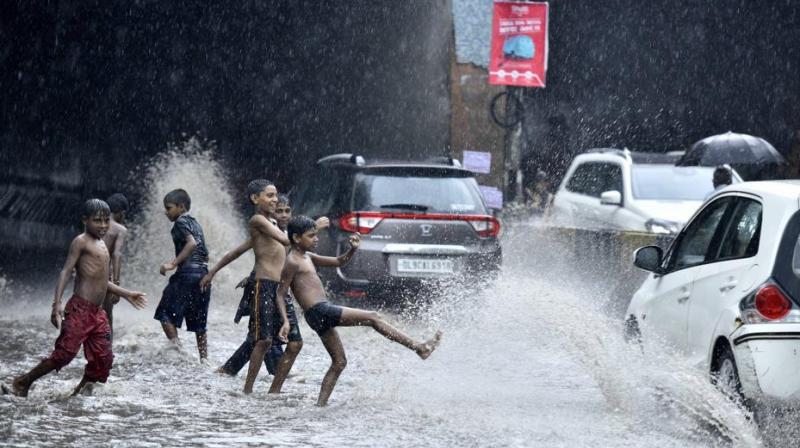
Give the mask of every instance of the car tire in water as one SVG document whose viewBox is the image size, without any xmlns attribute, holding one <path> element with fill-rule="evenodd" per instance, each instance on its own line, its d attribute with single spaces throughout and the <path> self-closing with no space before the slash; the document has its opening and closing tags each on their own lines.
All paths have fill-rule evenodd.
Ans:
<svg viewBox="0 0 800 448">
<path fill-rule="evenodd" d="M 718 345 L 714 352 L 714 357 L 711 370 L 711 382 L 724 394 L 737 403 L 744 403 L 741 384 L 733 352 L 728 343 L 723 343 Z"/>
</svg>

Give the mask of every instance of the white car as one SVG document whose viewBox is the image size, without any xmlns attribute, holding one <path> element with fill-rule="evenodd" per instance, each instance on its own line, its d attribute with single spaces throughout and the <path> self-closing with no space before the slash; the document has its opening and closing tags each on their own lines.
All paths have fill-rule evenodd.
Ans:
<svg viewBox="0 0 800 448">
<path fill-rule="evenodd" d="M 676 167 L 674 163 L 678 157 L 661 154 L 641 153 L 615 149 L 597 149 L 576 156 L 566 174 L 547 212 L 548 223 L 552 226 L 662 233 L 676 233 L 688 219 L 714 190 L 712 180 L 715 167 Z M 741 177 L 732 169 L 732 183 L 741 182 Z"/>
<path fill-rule="evenodd" d="M 751 401 L 796 406 L 800 401 L 800 239 L 800 181 L 769 181 L 742 183 L 726 187 L 713 195 L 678 234 L 665 254 L 657 246 L 646 246 L 635 251 L 634 263 L 637 267 L 651 272 L 634 296 L 626 312 L 626 335 L 646 340 L 654 338 L 666 343 L 709 374 L 723 390 Z"/>
</svg>

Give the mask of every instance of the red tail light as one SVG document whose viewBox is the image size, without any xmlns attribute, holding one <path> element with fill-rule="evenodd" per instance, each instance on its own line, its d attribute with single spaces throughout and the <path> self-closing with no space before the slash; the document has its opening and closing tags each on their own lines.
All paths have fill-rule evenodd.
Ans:
<svg viewBox="0 0 800 448">
<path fill-rule="evenodd" d="M 339 227 L 343 230 L 347 232 L 367 234 L 379 225 L 382 220 L 389 218 L 411 220 L 436 220 L 457 221 L 457 220 L 468 221 L 480 238 L 496 237 L 500 232 L 501 226 L 499 220 L 492 216 L 484 215 L 435 214 L 426 214 L 383 212 L 353 212 L 343 215 L 339 220 Z"/>
<path fill-rule="evenodd" d="M 390 217 L 391 214 L 379 212 L 356 212 L 346 214 L 339 219 L 339 224 L 341 229 L 347 232 L 364 234 L 368 234 L 370 232 L 385 218 Z"/>
<path fill-rule="evenodd" d="M 478 235 L 483 238 L 492 237 L 496 237 L 500 231 L 500 222 L 496 218 L 489 216 L 466 216 L 462 217 L 470 223 Z"/>
<path fill-rule="evenodd" d="M 756 293 L 755 302 L 756 310 L 765 318 L 771 320 L 776 320 L 785 317 L 789 312 L 792 306 L 790 301 L 780 290 L 777 286 L 769 284 L 763 287 Z"/>
</svg>

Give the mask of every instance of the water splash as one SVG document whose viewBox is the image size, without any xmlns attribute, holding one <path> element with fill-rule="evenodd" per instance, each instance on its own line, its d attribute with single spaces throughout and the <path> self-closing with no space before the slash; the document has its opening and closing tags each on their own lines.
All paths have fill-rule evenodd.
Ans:
<svg viewBox="0 0 800 448">
<path fill-rule="evenodd" d="M 135 171 L 136 184 L 144 189 L 141 211 L 130 225 L 129 242 L 126 252 L 127 258 L 123 273 L 123 284 L 133 288 L 141 288 L 149 294 L 151 307 L 157 302 L 166 279 L 158 274 L 160 265 L 172 259 L 174 255 L 174 248 L 170 234 L 172 224 L 164 215 L 163 198 L 171 189 L 182 188 L 188 192 L 192 200 L 190 213 L 203 227 L 211 263 L 217 262 L 224 253 L 246 240 L 245 220 L 238 211 L 240 202 L 229 188 L 225 171 L 215 157 L 215 144 L 192 137 L 181 143 L 170 145 L 167 151 L 159 154 Z M 219 290 L 227 303 L 235 299 L 234 285 L 251 270 L 254 260 L 249 251 L 215 276 L 213 300 L 218 303 Z"/>
<path fill-rule="evenodd" d="M 732 443 L 736 446 L 761 446 L 761 439 L 751 413 L 731 401 L 710 384 L 707 372 L 700 371 L 659 341 L 648 340 L 642 347 L 624 342 L 622 321 L 611 311 L 619 307 L 610 303 L 621 298 L 598 293 L 599 276 L 589 271 L 604 263 L 594 263 L 566 268 L 562 263 L 557 271 L 548 271 L 543 265 L 537 278 L 526 278 L 525 263 L 516 262 L 505 279 L 514 279 L 513 283 L 499 285 L 509 296 L 519 296 L 537 310 L 538 318 L 547 333 L 553 335 L 560 341 L 560 345 L 590 372 L 611 409 L 632 418 L 637 424 L 691 440 L 719 446 Z M 528 234 L 528 244 L 517 245 L 510 256 L 528 258 L 536 248 L 548 247 L 540 238 L 530 237 L 531 228 L 520 228 Z M 566 281 L 549 281 L 542 283 L 545 278 L 560 278 Z M 564 251 L 555 250 L 563 259 Z"/>
<path fill-rule="evenodd" d="M 631 446 L 762 446 L 761 438 L 750 413 L 730 401 L 711 385 L 706 375 L 654 342 L 644 349 L 624 342 L 622 320 L 609 316 L 609 297 L 597 292 L 603 290 L 582 267 L 535 261 L 536 256 L 562 255 L 535 235 L 536 228 L 521 227 L 522 235 L 506 234 L 504 271 L 494 285 L 471 292 L 462 287 L 441 291 L 441 297 L 425 309 L 423 322 L 439 322 L 445 325 L 445 338 L 441 348 L 424 367 L 398 362 L 395 374 L 365 387 L 380 388 L 380 396 L 389 393 L 399 402 L 413 409 L 426 409 L 428 413 L 449 423 L 468 422 L 476 437 L 487 431 L 501 433 L 509 445 L 576 446 L 619 446 L 621 440 L 628 440 Z M 361 393 L 373 400 L 379 398 L 365 388 Z"/>
</svg>

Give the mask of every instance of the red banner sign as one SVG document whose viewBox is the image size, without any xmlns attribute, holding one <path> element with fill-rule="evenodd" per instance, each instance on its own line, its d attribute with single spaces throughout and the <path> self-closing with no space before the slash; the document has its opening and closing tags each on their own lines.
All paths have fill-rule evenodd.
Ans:
<svg viewBox="0 0 800 448">
<path fill-rule="evenodd" d="M 547 66 L 548 46 L 548 21 L 549 5 L 545 2 L 498 1 L 494 3 L 489 80 L 490 84 L 532 87 L 545 87 L 545 78 Z"/>
</svg>

